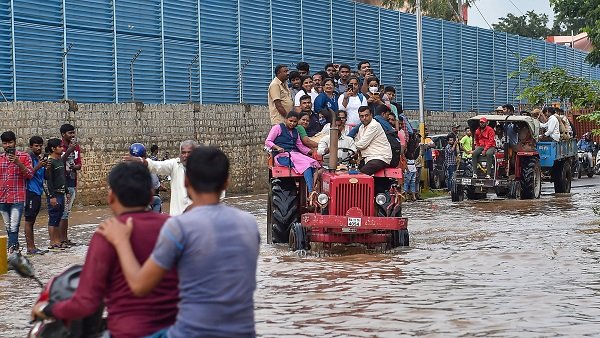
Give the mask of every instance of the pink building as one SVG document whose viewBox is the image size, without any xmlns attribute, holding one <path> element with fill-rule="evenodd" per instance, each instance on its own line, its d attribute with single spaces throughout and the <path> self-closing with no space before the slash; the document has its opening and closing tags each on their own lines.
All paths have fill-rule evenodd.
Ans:
<svg viewBox="0 0 600 338">
<path fill-rule="evenodd" d="M 547 42 L 570 46 L 571 47 L 583 51 L 588 52 L 592 51 L 593 45 L 588 37 L 587 33 L 584 32 L 573 36 L 548 36 L 546 39 Z"/>
</svg>

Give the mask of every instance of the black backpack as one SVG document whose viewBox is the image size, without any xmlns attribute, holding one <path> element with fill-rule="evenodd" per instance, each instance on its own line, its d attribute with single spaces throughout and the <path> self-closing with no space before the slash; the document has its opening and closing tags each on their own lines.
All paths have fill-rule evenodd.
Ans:
<svg viewBox="0 0 600 338">
<path fill-rule="evenodd" d="M 391 148 L 392 154 L 392 159 L 390 163 L 390 166 L 395 168 L 399 166 L 401 155 L 401 143 L 395 130 L 391 130 L 393 131 L 387 131 L 385 132 L 386 136 Z"/>
</svg>

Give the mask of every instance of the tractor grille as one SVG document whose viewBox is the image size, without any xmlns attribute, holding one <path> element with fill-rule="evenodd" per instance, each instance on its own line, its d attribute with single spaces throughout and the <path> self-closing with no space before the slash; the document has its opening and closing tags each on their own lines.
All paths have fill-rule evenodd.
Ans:
<svg viewBox="0 0 600 338">
<path fill-rule="evenodd" d="M 372 210 L 374 201 L 373 198 L 373 194 L 369 185 L 367 184 L 356 183 L 356 184 L 345 183 L 337 186 L 334 195 L 336 198 L 336 215 L 345 215 L 348 210 L 353 207 L 358 207 L 363 211 L 363 215 L 368 216 L 372 215 Z"/>
</svg>

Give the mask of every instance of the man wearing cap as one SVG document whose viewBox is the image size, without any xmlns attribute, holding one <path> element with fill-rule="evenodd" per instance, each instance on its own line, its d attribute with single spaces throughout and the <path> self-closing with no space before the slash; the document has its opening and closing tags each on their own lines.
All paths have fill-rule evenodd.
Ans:
<svg viewBox="0 0 600 338">
<path fill-rule="evenodd" d="M 483 117 L 480 119 L 479 128 L 475 132 L 475 148 L 473 152 L 473 178 L 477 178 L 477 167 L 479 158 L 482 154 L 486 157 L 487 171 L 486 179 L 492 178 L 494 174 L 494 161 L 493 157 L 496 152 L 495 143 L 495 133 L 493 129 L 489 127 L 487 118 Z"/>
<path fill-rule="evenodd" d="M 453 136 L 454 139 L 457 140 L 458 140 L 458 136 L 459 130 L 458 128 L 461 126 L 457 123 L 456 123 L 452 126 L 451 131 L 448 135 L 448 137 Z"/>
<path fill-rule="evenodd" d="M 503 106 L 499 106 L 495 109 L 495 113 L 498 115 L 503 115 L 504 113 L 504 111 Z"/>
</svg>

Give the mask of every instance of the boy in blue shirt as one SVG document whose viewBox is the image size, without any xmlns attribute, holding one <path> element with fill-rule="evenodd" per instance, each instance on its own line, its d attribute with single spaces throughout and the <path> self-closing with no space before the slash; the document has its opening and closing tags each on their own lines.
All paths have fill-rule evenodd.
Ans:
<svg viewBox="0 0 600 338">
<path fill-rule="evenodd" d="M 25 236 L 27 248 L 27 254 L 34 255 L 42 255 L 48 251 L 39 249 L 35 246 L 34 237 L 34 232 L 33 227 L 40 210 L 41 204 L 41 197 L 44 190 L 44 186 L 45 168 L 47 164 L 47 157 L 41 158 L 42 151 L 44 142 L 42 137 L 38 136 L 32 136 L 29 141 L 30 150 L 28 153 L 32 160 L 33 172 L 33 177 L 27 181 L 26 201 L 24 210 L 25 220 Z"/>
</svg>

